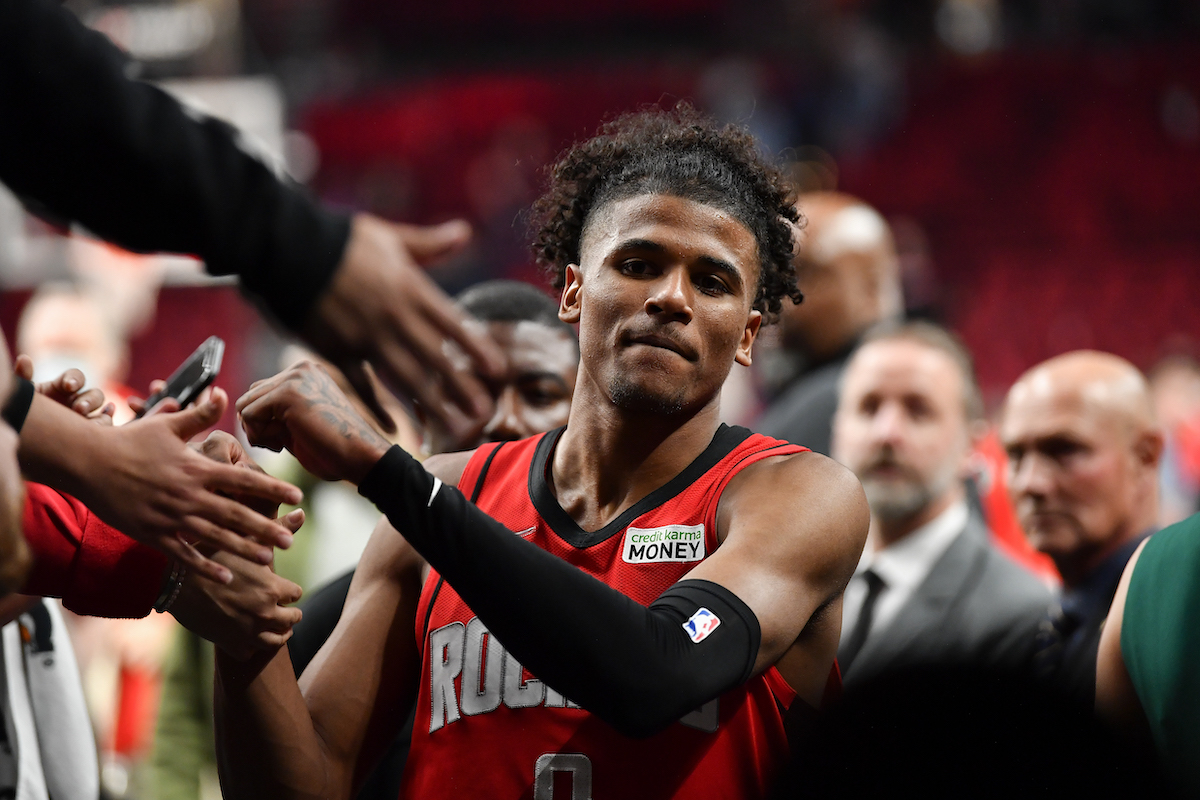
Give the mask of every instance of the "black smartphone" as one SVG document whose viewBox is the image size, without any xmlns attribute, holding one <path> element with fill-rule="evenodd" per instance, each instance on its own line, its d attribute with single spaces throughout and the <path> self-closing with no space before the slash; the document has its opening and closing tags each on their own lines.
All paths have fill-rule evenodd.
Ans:
<svg viewBox="0 0 1200 800">
<path fill-rule="evenodd" d="M 216 336 L 211 336 L 186 360 L 177 369 L 169 378 L 165 387 L 147 398 L 144 408 L 147 412 L 164 399 L 173 398 L 179 402 L 180 408 L 184 408 L 196 400 L 200 393 L 212 383 L 219 373 L 225 345 L 222 339 Z"/>
</svg>

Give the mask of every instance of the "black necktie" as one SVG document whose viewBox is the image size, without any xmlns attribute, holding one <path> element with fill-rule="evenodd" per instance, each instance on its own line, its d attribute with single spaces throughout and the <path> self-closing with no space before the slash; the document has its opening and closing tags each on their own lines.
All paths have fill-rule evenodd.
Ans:
<svg viewBox="0 0 1200 800">
<path fill-rule="evenodd" d="M 847 673 L 852 662 L 861 649 L 867 637 L 873 618 L 874 609 L 879 597 L 886 585 L 880 576 L 869 569 L 863 572 L 861 577 L 866 581 L 868 589 L 854 627 L 838 651 L 838 661 L 842 675 Z"/>
<path fill-rule="evenodd" d="M 1041 678 L 1052 678 L 1061 667 L 1067 643 L 1082 623 L 1082 616 L 1073 608 L 1066 608 L 1062 605 L 1055 605 L 1049 609 L 1047 616 L 1041 622 L 1034 643 L 1033 667 L 1036 675 Z"/>
</svg>

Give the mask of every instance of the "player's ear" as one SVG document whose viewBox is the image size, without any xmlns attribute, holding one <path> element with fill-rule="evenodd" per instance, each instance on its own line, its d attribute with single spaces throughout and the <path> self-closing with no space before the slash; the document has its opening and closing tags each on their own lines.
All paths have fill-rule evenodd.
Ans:
<svg viewBox="0 0 1200 800">
<path fill-rule="evenodd" d="M 580 315 L 579 302 L 580 304 L 581 274 L 579 265 L 569 264 L 566 268 L 564 278 L 565 283 L 560 300 L 559 319 L 567 323 L 574 324 L 579 322 Z"/>
<path fill-rule="evenodd" d="M 762 323 L 763 316 L 759 310 L 751 309 L 735 357 L 735 362 L 749 367 L 752 362 L 752 347 Z"/>
</svg>

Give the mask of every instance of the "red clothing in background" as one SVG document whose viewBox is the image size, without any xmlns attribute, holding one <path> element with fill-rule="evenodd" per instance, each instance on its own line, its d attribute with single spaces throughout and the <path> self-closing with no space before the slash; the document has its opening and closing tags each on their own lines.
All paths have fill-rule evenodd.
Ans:
<svg viewBox="0 0 1200 800">
<path fill-rule="evenodd" d="M 1061 579 L 1053 562 L 1047 555 L 1033 548 L 1021 527 L 1009 496 L 1006 480 L 1008 465 L 1007 454 L 993 429 L 983 439 L 976 448 L 977 483 L 987 525 L 994 545 L 1013 560 L 1031 571 L 1045 582 L 1052 584 L 1059 584 Z"/>
</svg>

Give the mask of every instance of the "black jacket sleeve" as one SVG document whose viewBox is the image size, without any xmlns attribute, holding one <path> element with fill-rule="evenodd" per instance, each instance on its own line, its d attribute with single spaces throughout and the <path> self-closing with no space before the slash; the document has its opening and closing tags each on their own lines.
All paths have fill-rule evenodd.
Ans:
<svg viewBox="0 0 1200 800">
<path fill-rule="evenodd" d="M 60 217 L 79 222 L 94 233 L 138 252 L 160 251 L 193 254 L 203 259 L 212 274 L 239 274 L 244 289 L 261 300 L 286 326 L 298 328 L 340 261 L 349 233 L 349 218 L 327 212 L 295 188 L 281 181 L 265 163 L 238 147 L 237 133 L 224 123 L 192 113 L 159 88 L 126 77 L 127 58 L 103 36 L 86 28 L 69 12 L 49 0 L 0 0 L 0 180 L 21 196 L 37 201 Z"/>
</svg>

